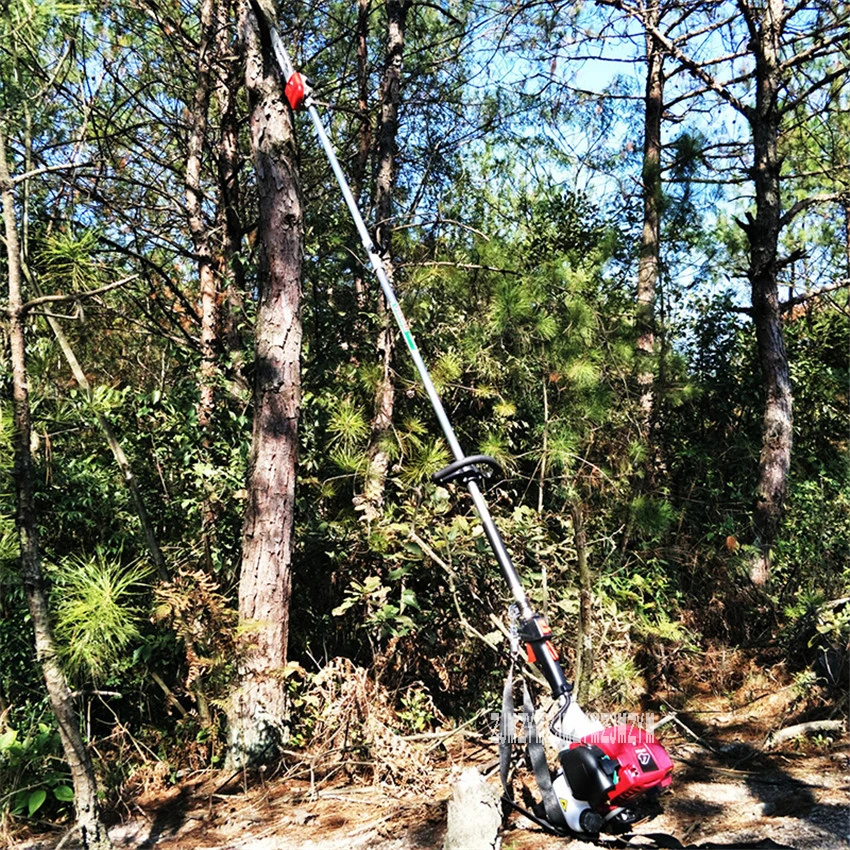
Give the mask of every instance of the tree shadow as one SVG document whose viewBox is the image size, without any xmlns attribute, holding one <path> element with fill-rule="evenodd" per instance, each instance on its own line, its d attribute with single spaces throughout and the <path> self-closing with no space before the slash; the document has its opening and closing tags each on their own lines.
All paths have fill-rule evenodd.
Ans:
<svg viewBox="0 0 850 850">
<path fill-rule="evenodd" d="M 147 837 L 138 846 L 138 850 L 150 850 L 155 847 L 161 838 L 174 835 L 182 827 L 186 820 L 186 814 L 190 799 L 190 793 L 188 788 L 184 787 L 180 789 L 179 794 L 157 809 Z"/>
<path fill-rule="evenodd" d="M 677 717 L 699 738 L 697 742 L 704 751 L 703 763 L 696 765 L 689 761 L 684 762 L 686 770 L 677 772 L 681 781 L 709 781 L 720 772 L 727 774 L 731 781 L 739 781 L 761 805 L 760 818 L 795 818 L 808 823 L 816 829 L 827 831 L 846 842 L 850 828 L 847 808 L 833 804 L 819 803 L 814 792 L 818 786 L 807 783 L 792 775 L 787 768 L 782 754 L 770 752 L 739 740 L 729 744 L 728 738 L 737 732 L 749 731 L 746 723 L 723 727 L 723 740 L 715 729 L 688 712 L 680 712 Z M 699 847 L 712 847 L 710 843 Z"/>
</svg>

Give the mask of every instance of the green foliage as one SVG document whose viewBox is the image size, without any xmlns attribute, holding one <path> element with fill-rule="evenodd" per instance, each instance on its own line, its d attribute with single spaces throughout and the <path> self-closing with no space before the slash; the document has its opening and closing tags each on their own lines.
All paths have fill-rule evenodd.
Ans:
<svg viewBox="0 0 850 850">
<path fill-rule="evenodd" d="M 848 563 L 850 532 L 850 482 L 833 481 L 825 475 L 815 480 L 795 480 L 788 503 L 785 524 L 786 532 L 777 546 L 774 583 L 781 604 L 802 592 L 823 594 L 836 597 L 844 594 L 850 582 L 850 569 Z"/>
<path fill-rule="evenodd" d="M 432 696 L 427 689 L 420 681 L 405 689 L 399 700 L 400 707 L 396 711 L 396 716 L 402 724 L 402 731 L 414 734 L 425 732 L 430 729 L 437 720 L 440 714 L 434 703 Z"/>
<path fill-rule="evenodd" d="M 462 1 L 448 15 L 425 5 L 409 15 L 395 206 L 395 275 L 403 307 L 464 448 L 496 456 L 507 476 L 488 499 L 535 605 L 546 608 L 568 661 L 576 638 L 578 556 L 568 505 L 580 504 L 586 517 L 598 653 L 593 679 L 598 700 L 634 704 L 650 685 L 643 658 L 652 647 L 689 651 L 692 627 L 715 601 L 726 618 L 755 619 L 739 600 L 761 426 L 759 368 L 739 292 L 725 289 L 749 259 L 739 210 L 699 183 L 715 141 L 684 117 L 665 157 L 666 186 L 653 435 L 649 444 L 636 424 L 634 276 L 640 170 L 634 139 L 634 98 L 567 98 L 561 84 L 537 93 L 538 63 L 513 92 L 481 88 L 489 70 L 477 64 L 461 23 L 477 9 Z M 164 756 L 202 767 L 217 756 L 218 721 L 235 660 L 233 596 L 238 577 L 251 425 L 252 334 L 259 246 L 244 238 L 220 280 L 223 326 L 212 428 L 197 423 L 199 335 L 195 249 L 175 199 L 184 196 L 187 115 L 193 107 L 197 18 L 182 16 L 179 38 L 138 9 L 12 0 L 0 24 L 3 121 L 13 173 L 49 169 L 16 185 L 28 275 L 46 292 L 74 291 L 137 274 L 127 285 L 67 310 L 79 318 L 61 321 L 95 391 L 91 405 L 70 376 L 44 318 L 34 313 L 27 323 L 37 513 L 64 660 L 76 677 L 115 681 L 121 688 L 120 722 Z M 401 344 L 390 369 L 396 387 L 392 427 L 380 445 L 390 459 L 381 515 L 362 522 L 351 500 L 362 484 L 376 388 L 385 374 L 374 344 L 382 316 L 327 164 L 315 146 L 304 145 L 301 164 L 308 232 L 305 254 L 303 400 L 290 648 L 304 664 L 340 655 L 378 665 L 398 694 L 402 731 L 421 733 L 444 711 L 456 714 L 494 700 L 504 656 L 494 624 L 510 600 L 462 488 L 437 489 L 428 477 L 451 458 Z M 821 609 L 850 585 L 850 519 L 847 458 L 848 316 L 845 292 L 798 304 L 785 321 L 796 407 L 792 483 L 767 601 L 786 611 L 790 646 L 847 636 L 844 610 Z M 10 406 L 0 406 L 0 693 L 11 709 L 0 742 L 0 805 L 19 816 L 63 813 L 69 807 L 54 734 L 40 724 L 43 698 L 17 565 Z M 356 71 L 351 41 L 356 5 L 331 3 L 295 35 L 309 74 L 335 85 L 333 135 L 350 168 L 364 117 L 346 105 Z M 823 110 L 802 109 L 783 140 L 784 172 L 799 171 L 783 201 L 808 201 L 839 183 L 818 173 L 846 162 L 846 95 L 832 90 Z M 847 276 L 841 205 L 802 215 L 783 247 L 808 251 L 785 271 L 787 284 Z M 92 413 L 108 415 L 128 455 L 175 579 L 159 588 L 152 624 L 138 519 Z M 579 9 L 560 15 L 542 6 L 514 17 L 511 42 L 555 46 Z M 219 234 L 217 147 L 212 135 L 203 153 L 205 211 Z M 367 90 L 377 92 L 385 39 L 382 14 L 370 16 Z M 249 231 L 256 220 L 256 189 L 247 170 L 228 211 Z M 175 722 L 148 675 L 163 672 L 179 700 L 200 709 Z M 310 715 L 311 674 L 290 667 L 283 673 L 295 706 Z M 357 188 L 371 198 L 375 171 L 367 162 Z M 8 395 L 7 346 L 0 346 L 0 382 Z M 198 718 L 204 698 L 214 710 L 209 729 Z M 773 613 L 767 610 L 757 632 L 770 633 Z M 237 96 L 238 125 L 247 126 L 242 95 Z M 577 149 L 569 139 L 573 119 L 582 140 Z M 756 634 L 726 627 L 726 638 Z"/>
<path fill-rule="evenodd" d="M 850 640 L 850 605 L 844 604 L 840 606 L 834 605 L 825 606 L 821 611 L 816 625 L 817 637 L 834 646 L 846 646 Z"/>
<path fill-rule="evenodd" d="M 95 259 L 100 236 L 95 230 L 87 229 L 77 235 L 67 230 L 48 235 L 44 240 L 34 261 L 42 269 L 42 278 L 51 291 L 59 291 L 65 293 L 76 292 L 89 288 L 94 288 L 102 274 L 102 268 Z"/>
<path fill-rule="evenodd" d="M 343 399 L 331 413 L 328 422 L 327 429 L 331 437 L 330 446 L 338 443 L 341 447 L 349 449 L 365 438 L 369 432 L 368 422 L 362 411 L 356 407 L 351 399 Z"/>
<path fill-rule="evenodd" d="M 19 542 L 14 520 L 11 516 L 0 515 L 0 576 L 5 578 L 5 574 L 10 570 L 10 565 L 15 562 L 19 556 Z"/>
<path fill-rule="evenodd" d="M 378 639 L 406 635 L 416 628 L 414 620 L 404 610 L 419 609 L 415 593 L 411 590 L 401 586 L 396 600 L 391 602 L 390 595 L 394 589 L 390 586 L 382 584 L 381 577 L 371 574 L 362 582 L 352 581 L 342 603 L 333 610 L 333 616 L 340 616 L 356 606 L 361 628 L 374 632 Z"/>
<path fill-rule="evenodd" d="M 61 760 L 61 745 L 58 730 L 40 721 L 28 734 L 21 736 L 19 730 L 4 723 L 0 724 L 0 789 L 0 826 L 4 826 L 17 819 L 33 818 L 38 814 L 39 818 L 61 816 L 70 812 L 74 794 L 69 782 L 69 775 Z"/>
<path fill-rule="evenodd" d="M 566 258 L 571 265 L 593 264 L 601 258 L 607 229 L 599 214 L 598 208 L 585 194 L 568 192 L 551 191 L 542 193 L 539 197 L 526 199 L 526 212 L 529 237 L 527 249 L 530 259 L 546 258 L 550 261 L 559 262 Z"/>
<path fill-rule="evenodd" d="M 141 603 L 141 596 L 151 573 L 149 565 L 138 561 L 126 564 L 114 561 L 101 549 L 90 556 L 72 555 L 62 560 L 54 573 L 55 636 L 67 668 L 76 677 L 101 681 L 140 637 L 139 624 L 144 613 Z"/>
<path fill-rule="evenodd" d="M 666 534 L 677 517 L 675 509 L 667 500 L 663 499 L 652 498 L 641 494 L 635 497 L 630 504 L 630 517 L 639 533 L 646 538 L 661 538 Z"/>
<path fill-rule="evenodd" d="M 416 432 L 411 430 L 404 435 L 403 442 L 403 448 L 405 459 L 400 478 L 403 483 L 410 487 L 418 485 L 435 471 L 447 465 L 451 458 L 442 440 L 436 439 L 421 439 Z"/>
<path fill-rule="evenodd" d="M 589 697 L 591 703 L 603 698 L 606 705 L 621 706 L 634 705 L 638 703 L 641 695 L 645 692 L 646 684 L 631 652 L 619 650 L 609 653 L 605 664 L 601 666 L 598 676 L 593 676 Z"/>
</svg>

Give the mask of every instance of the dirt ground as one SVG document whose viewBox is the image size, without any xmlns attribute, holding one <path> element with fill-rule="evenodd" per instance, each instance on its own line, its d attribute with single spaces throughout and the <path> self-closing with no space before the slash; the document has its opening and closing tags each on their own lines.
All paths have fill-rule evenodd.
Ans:
<svg viewBox="0 0 850 850">
<path fill-rule="evenodd" d="M 773 750 L 764 746 L 768 732 L 797 721 L 787 688 L 772 687 L 760 693 L 701 699 L 698 710 L 672 712 L 657 734 L 674 759 L 674 783 L 657 816 L 634 827 L 637 836 L 659 833 L 675 837 L 683 846 L 740 848 L 759 847 L 829 850 L 850 847 L 850 742 L 844 734 L 792 740 Z M 246 786 L 241 778 L 201 773 L 174 787 L 149 791 L 127 805 L 123 818 L 109 830 L 116 847 L 143 850 L 412 850 L 442 847 L 452 784 L 463 768 L 473 764 L 498 788 L 496 744 L 483 736 L 447 738 L 440 761 L 430 773 L 430 787 L 404 791 L 384 786 L 305 777 L 295 779 L 269 775 Z M 547 850 L 568 847 L 573 850 L 607 845 L 549 836 L 516 812 L 506 819 L 501 834 L 501 850 Z M 14 850 L 55 850 L 63 835 L 58 833 L 12 842 Z M 634 838 L 629 846 L 646 846 L 648 839 Z M 847 711 L 832 714 L 846 721 Z"/>
</svg>

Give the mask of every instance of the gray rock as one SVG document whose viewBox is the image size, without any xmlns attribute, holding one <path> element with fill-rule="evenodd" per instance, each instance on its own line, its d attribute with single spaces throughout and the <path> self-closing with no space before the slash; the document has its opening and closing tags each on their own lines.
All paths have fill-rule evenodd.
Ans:
<svg viewBox="0 0 850 850">
<path fill-rule="evenodd" d="M 486 783 L 475 768 L 466 768 L 453 787 L 453 794 L 448 806 L 447 829 L 443 850 L 498 850 L 500 842 L 498 834 L 502 819 L 500 798 L 496 791 Z"/>
</svg>

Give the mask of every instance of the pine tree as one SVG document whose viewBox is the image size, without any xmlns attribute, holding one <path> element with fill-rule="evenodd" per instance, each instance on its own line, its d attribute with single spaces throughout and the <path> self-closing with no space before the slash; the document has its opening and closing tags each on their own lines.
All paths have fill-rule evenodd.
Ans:
<svg viewBox="0 0 850 850">
<path fill-rule="evenodd" d="M 296 470 L 300 400 L 301 306 L 301 274 L 303 231 L 299 177 L 292 118 L 261 29 L 270 23 L 260 23 L 252 6 L 244 1 L 239 12 L 250 107 L 251 137 L 259 203 L 259 299 L 255 336 L 256 347 L 253 432 L 242 543 L 242 561 L 239 586 L 239 627 L 245 641 L 238 663 L 238 678 L 228 711 L 229 765 L 236 767 L 273 760 L 284 741 L 287 706 L 280 676 L 286 662 L 291 588 Z"/>
<path fill-rule="evenodd" d="M 4 116 L 0 115 L 0 190 L 2 201 L 8 284 L 8 332 L 11 354 L 14 419 L 14 477 L 17 503 L 16 522 L 20 543 L 21 573 L 34 634 L 37 660 L 41 666 L 47 692 L 58 726 L 73 784 L 76 822 L 84 847 L 94 850 L 107 850 L 112 846 L 103 819 L 92 761 L 80 731 L 80 725 L 70 688 L 58 657 L 42 568 L 34 500 L 33 467 L 31 453 L 32 421 L 27 364 L 25 327 L 29 305 L 24 302 L 19 233 L 15 209 L 14 184 L 8 165 Z"/>
<path fill-rule="evenodd" d="M 751 315 L 755 329 L 764 390 L 762 441 L 752 525 L 760 554 L 750 567 L 753 583 L 762 585 L 769 576 L 770 553 L 777 540 L 787 491 L 793 439 L 792 424 L 793 393 L 782 325 L 779 280 L 792 258 L 780 254 L 780 235 L 801 209 L 795 204 L 784 208 L 780 145 L 790 113 L 822 90 L 846 76 L 850 67 L 842 57 L 839 46 L 848 23 L 846 8 L 818 4 L 816 9 L 791 6 L 780 0 L 769 0 L 765 3 L 738 3 L 741 18 L 734 14 L 724 17 L 715 5 L 694 7 L 717 33 L 719 26 L 734 29 L 742 23 L 746 31 L 745 48 L 733 56 L 725 55 L 722 60 L 696 59 L 687 53 L 687 45 L 661 32 L 645 7 L 620 0 L 612 4 L 640 21 L 647 34 L 662 44 L 669 57 L 687 71 L 705 94 L 717 96 L 722 104 L 744 117 L 751 131 L 749 174 L 752 180 L 754 213 L 747 211 L 740 225 L 748 240 L 748 276 L 751 292 Z M 745 57 L 750 58 L 752 70 L 742 76 L 732 63 Z M 827 70 L 817 64 L 829 56 L 835 64 Z M 691 17 L 691 27 L 697 26 L 697 17 Z"/>
</svg>

